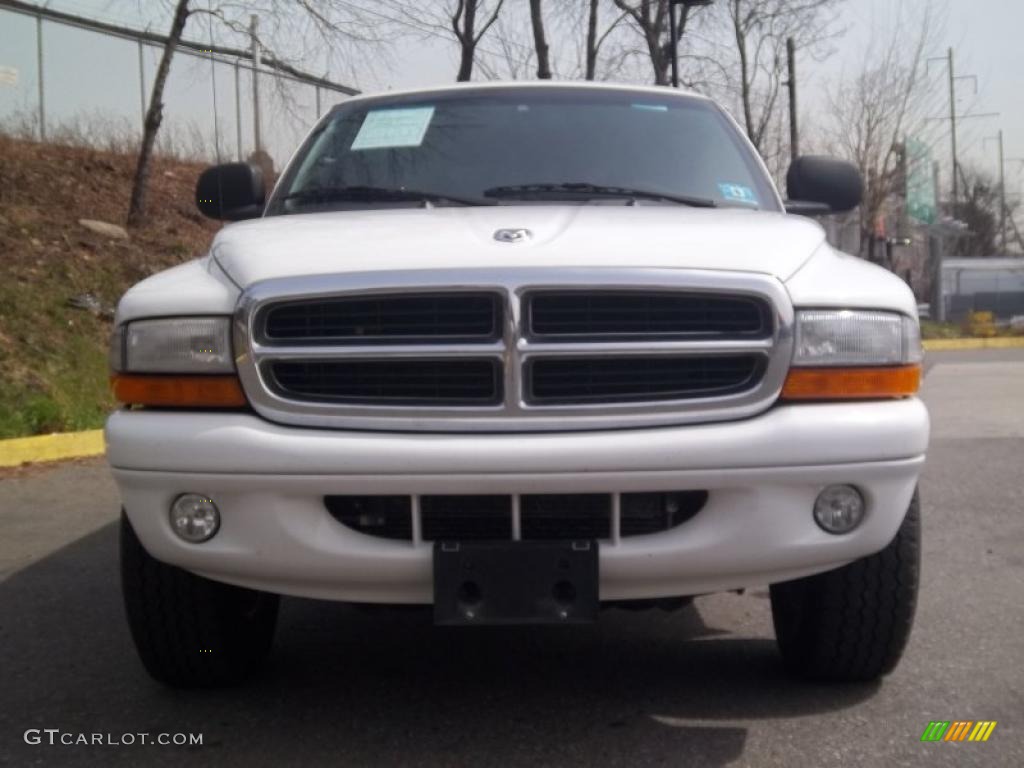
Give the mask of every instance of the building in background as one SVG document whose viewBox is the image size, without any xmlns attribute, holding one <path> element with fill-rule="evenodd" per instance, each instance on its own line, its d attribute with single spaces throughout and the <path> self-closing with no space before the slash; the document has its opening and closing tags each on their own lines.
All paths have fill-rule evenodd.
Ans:
<svg viewBox="0 0 1024 768">
<path fill-rule="evenodd" d="M 997 323 L 1006 323 L 1015 317 L 1024 317 L 1024 258 L 958 258 L 944 260 L 942 270 L 942 297 L 945 308 L 945 318 L 951 322 L 962 322 L 971 312 L 992 312 Z"/>
</svg>

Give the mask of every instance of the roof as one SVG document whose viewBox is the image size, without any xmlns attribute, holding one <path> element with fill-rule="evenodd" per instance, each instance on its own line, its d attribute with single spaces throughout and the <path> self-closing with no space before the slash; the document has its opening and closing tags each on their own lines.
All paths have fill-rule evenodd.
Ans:
<svg viewBox="0 0 1024 768">
<path fill-rule="evenodd" d="M 708 97 L 686 89 L 678 89 L 665 86 L 657 86 L 607 82 L 556 80 L 518 80 L 514 81 L 481 81 L 450 84 L 420 88 L 366 92 L 346 99 L 339 104 L 349 104 L 355 101 L 386 97 L 475 90 L 547 89 L 552 88 L 587 90 L 612 90 L 656 94 L 661 96 L 672 95 L 709 101 Z"/>
</svg>

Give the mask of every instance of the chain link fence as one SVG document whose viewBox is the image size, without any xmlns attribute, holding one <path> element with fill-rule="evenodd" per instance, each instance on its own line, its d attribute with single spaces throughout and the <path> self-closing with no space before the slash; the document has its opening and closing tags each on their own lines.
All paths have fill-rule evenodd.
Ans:
<svg viewBox="0 0 1024 768">
<path fill-rule="evenodd" d="M 88 145 L 115 151 L 132 151 L 137 147 L 165 37 L 156 33 L 123 27 L 13 0 L 0 0 L 0 130 L 17 137 Z M 306 73 L 264 55 L 255 68 L 251 52 L 184 40 L 176 51 L 164 92 L 164 116 L 157 147 L 158 153 L 202 161 L 245 159 L 255 150 L 255 116 L 258 108 L 260 145 L 280 168 L 314 121 L 335 102 L 359 92 L 348 86 Z"/>
</svg>

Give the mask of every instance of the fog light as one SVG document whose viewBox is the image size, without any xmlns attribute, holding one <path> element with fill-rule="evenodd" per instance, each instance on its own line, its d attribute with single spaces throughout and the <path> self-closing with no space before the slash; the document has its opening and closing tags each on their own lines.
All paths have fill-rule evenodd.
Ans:
<svg viewBox="0 0 1024 768">
<path fill-rule="evenodd" d="M 818 496 L 815 503 L 813 513 L 815 520 L 822 529 L 831 534 L 845 534 L 857 527 L 863 518 L 865 509 L 864 499 L 860 493 L 855 487 L 848 485 L 832 485 L 825 488 Z"/>
<path fill-rule="evenodd" d="M 175 533 L 182 539 L 190 543 L 199 543 L 207 541 L 218 532 L 220 521 L 219 512 L 212 499 L 196 494 L 183 494 L 173 501 L 170 511 L 170 524 Z"/>
</svg>

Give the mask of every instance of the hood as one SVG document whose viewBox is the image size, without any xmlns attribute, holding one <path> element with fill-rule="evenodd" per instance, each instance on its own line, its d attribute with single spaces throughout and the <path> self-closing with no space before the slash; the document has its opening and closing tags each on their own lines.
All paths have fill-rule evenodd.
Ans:
<svg viewBox="0 0 1024 768">
<path fill-rule="evenodd" d="M 659 205 L 514 205 L 487 207 L 399 208 L 268 217 L 225 227 L 214 240 L 211 253 L 224 271 L 241 287 L 277 277 L 354 272 L 440 268 L 507 267 L 636 267 L 710 269 L 767 273 L 786 281 L 824 241 L 824 230 L 808 219 L 776 213 L 731 209 L 704 209 Z M 532 236 L 524 242 L 496 242 L 496 229 L 528 229 Z"/>
</svg>

